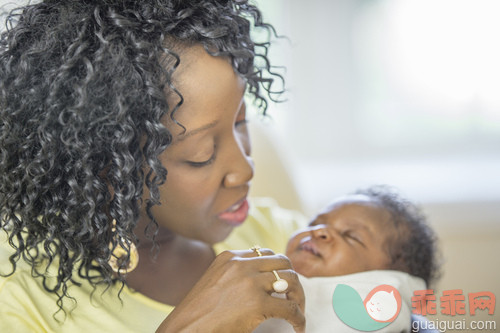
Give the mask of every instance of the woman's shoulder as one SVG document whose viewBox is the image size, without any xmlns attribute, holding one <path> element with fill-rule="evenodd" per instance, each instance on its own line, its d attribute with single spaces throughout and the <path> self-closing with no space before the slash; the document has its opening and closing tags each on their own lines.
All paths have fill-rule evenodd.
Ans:
<svg viewBox="0 0 500 333">
<path fill-rule="evenodd" d="M 296 230 L 302 227 L 306 224 L 306 218 L 300 212 L 281 208 L 275 200 L 271 198 L 250 198 L 250 206 L 249 215 L 246 221 L 240 226 L 236 228 L 226 240 L 213 246 L 217 254 L 225 250 L 242 249 L 247 249 L 257 244 L 262 247 L 269 248 L 278 253 L 284 253 L 289 238 Z"/>
<path fill-rule="evenodd" d="M 25 332 L 42 329 L 48 332 L 51 331 L 40 316 L 39 306 L 53 308 L 46 300 L 51 297 L 46 293 L 40 292 L 40 287 L 37 280 L 32 277 L 30 267 L 20 260 L 15 267 L 15 271 L 13 271 L 13 265 L 10 263 L 9 258 L 13 251 L 8 243 L 4 232 L 0 232 L 0 331 L 4 332 L 12 331 Z M 55 300 L 52 300 L 54 306 L 56 306 Z"/>
<path fill-rule="evenodd" d="M 54 272 L 48 271 L 45 280 L 40 276 L 34 278 L 31 267 L 20 259 L 17 264 L 15 271 L 11 275 L 12 267 L 8 259 L 13 250 L 6 240 L 5 233 L 0 232 L 0 332 L 42 332 L 105 331 L 136 332 L 144 330 L 154 331 L 171 309 L 167 306 L 157 306 L 155 302 L 116 284 L 108 288 L 104 286 L 93 286 L 85 280 L 75 275 L 73 279 L 76 283 L 71 283 L 66 291 L 69 296 L 64 298 L 63 302 L 64 310 L 60 310 L 58 302 L 59 298 L 58 294 L 45 290 L 54 286 L 55 281 Z"/>
</svg>

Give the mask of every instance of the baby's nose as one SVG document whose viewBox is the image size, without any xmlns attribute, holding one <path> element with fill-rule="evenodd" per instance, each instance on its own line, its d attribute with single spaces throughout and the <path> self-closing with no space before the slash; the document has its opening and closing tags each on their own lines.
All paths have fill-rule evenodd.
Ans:
<svg viewBox="0 0 500 333">
<path fill-rule="evenodd" d="M 325 225 L 321 224 L 322 225 L 317 225 L 311 228 L 311 233 L 313 237 L 318 239 L 325 240 L 329 240 L 332 238 L 331 237 Z"/>
</svg>

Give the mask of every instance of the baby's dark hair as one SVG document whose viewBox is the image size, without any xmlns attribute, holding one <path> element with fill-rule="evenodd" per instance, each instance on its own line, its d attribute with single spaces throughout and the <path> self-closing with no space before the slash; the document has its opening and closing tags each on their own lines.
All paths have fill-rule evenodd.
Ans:
<svg viewBox="0 0 500 333">
<path fill-rule="evenodd" d="M 391 217 L 391 221 L 396 231 L 395 236 L 388 241 L 387 247 L 388 253 L 391 259 L 391 269 L 402 271 L 421 278 L 425 281 L 428 286 L 439 277 L 439 266 L 437 260 L 437 236 L 428 224 L 425 216 L 419 207 L 401 196 L 395 189 L 385 185 L 377 185 L 364 189 L 357 190 L 354 194 L 360 194 L 368 196 L 378 205 L 389 213 Z"/>
<path fill-rule="evenodd" d="M 10 261 L 13 274 L 20 259 L 33 266 L 32 275 L 42 278 L 45 290 L 59 295 L 59 308 L 76 273 L 94 286 L 101 284 L 110 285 L 117 280 L 125 282 L 123 275 L 114 276 L 108 263 L 111 253 L 110 244 L 121 238 L 136 240 L 133 230 L 137 224 L 141 207 L 145 206 L 150 220 L 147 235 L 153 239 L 158 226 L 150 209 L 160 203 L 159 187 L 166 182 L 167 172 L 158 157 L 171 143 L 172 135 L 162 122 L 165 116 L 175 120 L 175 114 L 183 100 L 181 91 L 176 90 L 172 77 L 181 60 L 180 54 L 191 45 L 202 45 L 209 54 L 227 58 L 235 71 L 246 80 L 249 93 L 264 114 L 267 106 L 266 98 L 277 97 L 273 82 L 282 80 L 281 75 L 275 73 L 267 56 L 270 39 L 276 35 L 273 27 L 263 21 L 261 12 L 247 0 L 47 0 L 11 11 L 6 20 L 7 29 L 0 37 L 0 232 L 6 229 L 9 242 L 14 249 Z M 55 284 L 46 283 L 47 266 L 55 266 Z M 265 32 L 257 43 L 250 37 L 252 29 Z M 178 95 L 177 103 L 167 103 L 167 94 Z M 144 183 L 150 196 L 143 202 Z M 111 223 L 116 219 L 116 232 Z"/>
</svg>

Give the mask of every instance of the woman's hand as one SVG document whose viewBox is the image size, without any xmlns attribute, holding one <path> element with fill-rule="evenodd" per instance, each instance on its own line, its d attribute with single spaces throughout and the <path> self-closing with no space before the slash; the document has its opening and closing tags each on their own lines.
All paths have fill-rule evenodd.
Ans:
<svg viewBox="0 0 500 333">
<path fill-rule="evenodd" d="M 304 307 L 305 301 L 303 289 L 299 282 L 297 275 L 291 268 L 291 264 L 287 257 L 274 254 L 271 250 L 261 249 L 262 256 L 257 256 L 256 252 L 250 250 L 244 251 L 226 251 L 217 256 L 212 264 L 184 299 L 163 322 L 158 329 L 156 333 L 179 332 L 252 332 L 260 323 L 270 318 L 282 318 L 288 321 L 294 328 L 296 332 L 303 332 L 305 328 Z M 276 279 L 272 270 L 277 270 L 280 277 L 288 282 L 288 287 L 285 299 L 271 296 L 274 291 L 272 286 Z"/>
</svg>

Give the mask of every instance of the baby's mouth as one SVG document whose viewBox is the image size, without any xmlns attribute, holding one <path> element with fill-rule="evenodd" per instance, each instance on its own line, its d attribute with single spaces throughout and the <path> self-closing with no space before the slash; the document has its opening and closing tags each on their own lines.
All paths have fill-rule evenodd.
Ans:
<svg viewBox="0 0 500 333">
<path fill-rule="evenodd" d="M 308 240 L 300 244 L 300 249 L 304 251 L 309 252 L 314 255 L 320 257 L 321 257 L 321 255 L 317 246 L 310 240 Z"/>
</svg>

